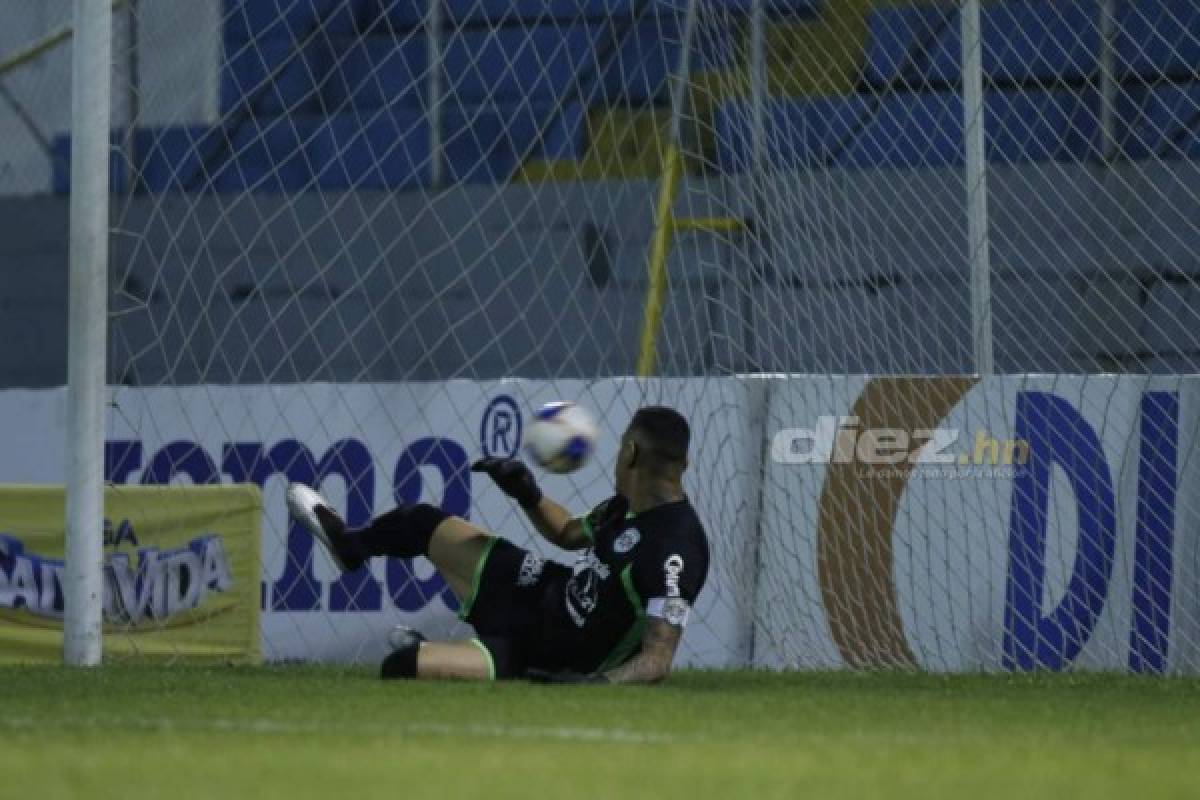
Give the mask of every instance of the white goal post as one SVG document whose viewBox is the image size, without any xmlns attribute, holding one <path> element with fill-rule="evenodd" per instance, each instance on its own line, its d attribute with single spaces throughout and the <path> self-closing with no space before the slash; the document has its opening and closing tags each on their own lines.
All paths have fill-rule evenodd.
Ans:
<svg viewBox="0 0 1200 800">
<path fill-rule="evenodd" d="M 98 522 L 104 518 L 104 421 L 106 401 L 106 354 L 109 212 L 108 197 L 112 35 L 112 12 L 109 0 L 76 0 L 74 7 L 74 36 L 72 44 L 72 113 L 71 166 L 75 180 L 71 194 L 70 219 L 70 268 L 68 354 L 68 413 L 64 444 L 67 462 L 66 584 L 64 588 L 64 661 L 70 665 L 93 666 L 100 663 L 102 655 L 103 530 Z"/>
</svg>

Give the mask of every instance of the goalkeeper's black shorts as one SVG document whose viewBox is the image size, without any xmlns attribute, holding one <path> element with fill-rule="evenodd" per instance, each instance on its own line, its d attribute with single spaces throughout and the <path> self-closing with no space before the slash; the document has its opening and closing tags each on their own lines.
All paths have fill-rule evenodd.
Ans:
<svg viewBox="0 0 1200 800">
<path fill-rule="evenodd" d="M 489 659 L 492 676 L 498 679 L 521 678 L 529 667 L 552 668 L 558 659 L 546 651 L 543 621 L 544 598 L 553 585 L 561 586 L 570 575 L 570 570 L 562 565 L 546 560 L 503 539 L 492 537 L 477 566 L 471 591 L 458 615 L 475 628 L 478 643 Z"/>
</svg>

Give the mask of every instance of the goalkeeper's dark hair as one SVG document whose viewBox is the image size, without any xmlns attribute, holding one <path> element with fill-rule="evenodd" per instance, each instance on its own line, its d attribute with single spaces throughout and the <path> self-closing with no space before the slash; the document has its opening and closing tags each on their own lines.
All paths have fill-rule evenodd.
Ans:
<svg viewBox="0 0 1200 800">
<path fill-rule="evenodd" d="M 639 439 L 649 450 L 648 454 L 653 461 L 680 467 L 686 467 L 688 450 L 690 442 L 690 427 L 685 417 L 674 409 L 664 406 L 648 406 L 640 409 L 634 414 L 629 426 L 629 430 L 636 433 Z"/>
</svg>

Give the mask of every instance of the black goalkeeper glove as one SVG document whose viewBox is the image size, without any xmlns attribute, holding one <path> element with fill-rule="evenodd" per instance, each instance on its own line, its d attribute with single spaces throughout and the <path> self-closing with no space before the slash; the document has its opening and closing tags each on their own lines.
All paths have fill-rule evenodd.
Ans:
<svg viewBox="0 0 1200 800">
<path fill-rule="evenodd" d="M 476 461 L 471 467 L 472 472 L 486 472 L 498 487 L 506 494 L 515 500 L 523 509 L 530 510 L 537 506 L 543 495 L 531 471 L 520 460 L 494 457 L 488 457 Z"/>
<path fill-rule="evenodd" d="M 610 679 L 602 673 L 581 673 L 568 670 L 562 671 L 551 671 L 531 668 L 526 671 L 526 678 L 534 683 L 551 684 L 607 684 L 611 683 Z"/>
</svg>

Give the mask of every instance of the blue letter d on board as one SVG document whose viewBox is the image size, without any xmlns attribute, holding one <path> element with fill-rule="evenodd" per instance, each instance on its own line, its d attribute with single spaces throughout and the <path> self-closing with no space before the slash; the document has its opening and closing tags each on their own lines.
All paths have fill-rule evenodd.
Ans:
<svg viewBox="0 0 1200 800">
<path fill-rule="evenodd" d="M 1044 669 L 1059 670 L 1071 664 L 1091 636 L 1106 599 L 1114 559 L 1116 527 L 1114 493 L 1108 465 L 1096 433 L 1075 408 L 1064 399 L 1048 392 L 1019 392 L 1016 405 L 1015 438 L 1029 442 L 1029 464 L 1014 477 L 1010 520 L 1009 557 L 1002 664 L 1008 669 L 1023 670 Z M 1050 482 L 1055 464 L 1061 469 L 1074 496 L 1079 528 L 1077 550 L 1063 600 L 1046 614 L 1042 612 Z"/>
<path fill-rule="evenodd" d="M 1146 392 L 1142 401 L 1132 600 L 1132 619 L 1129 650 L 1129 670 L 1135 672 L 1163 673 L 1167 670 L 1173 569 L 1173 545 L 1177 488 L 1177 459 L 1179 432 L 1179 398 L 1175 392 Z"/>
</svg>

